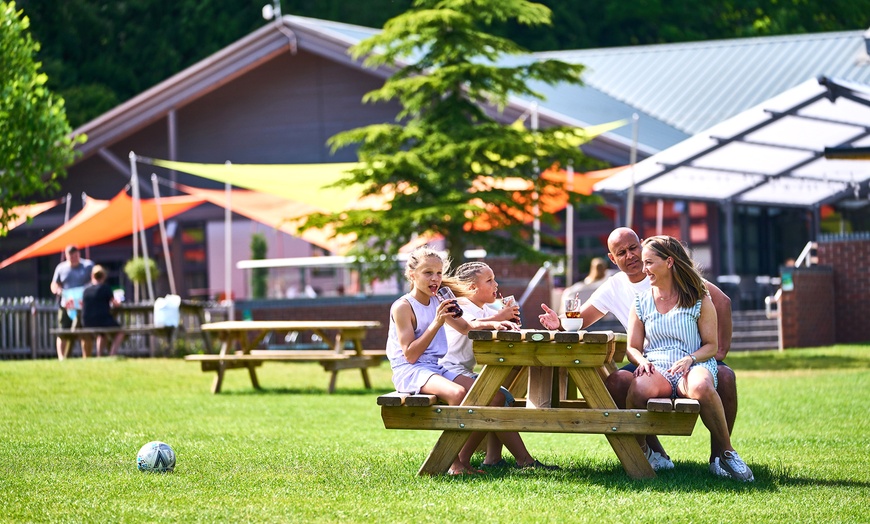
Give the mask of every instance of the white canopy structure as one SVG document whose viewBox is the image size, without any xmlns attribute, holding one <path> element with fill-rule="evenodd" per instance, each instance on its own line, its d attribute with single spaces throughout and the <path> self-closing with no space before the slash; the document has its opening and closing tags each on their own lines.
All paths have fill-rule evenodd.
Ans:
<svg viewBox="0 0 870 524">
<path fill-rule="evenodd" d="M 867 198 L 870 178 L 870 163 L 859 159 L 831 159 L 825 157 L 825 148 L 857 148 L 870 146 L 870 87 L 821 77 L 803 83 L 643 161 L 595 185 L 595 191 L 620 196 L 628 201 L 631 193 L 638 197 L 720 202 L 726 213 L 727 268 L 733 272 L 733 251 L 732 214 L 734 205 L 749 205 L 804 208 L 815 212 L 818 229 L 818 207 L 848 199 Z"/>
</svg>

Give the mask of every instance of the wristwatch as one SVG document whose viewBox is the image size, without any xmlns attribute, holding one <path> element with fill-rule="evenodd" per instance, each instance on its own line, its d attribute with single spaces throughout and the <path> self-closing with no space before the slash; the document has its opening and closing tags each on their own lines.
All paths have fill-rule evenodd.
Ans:
<svg viewBox="0 0 870 524">
<path fill-rule="evenodd" d="M 694 354 L 691 354 L 689 355 L 693 361 L 693 363 L 697 363 L 697 359 Z"/>
</svg>

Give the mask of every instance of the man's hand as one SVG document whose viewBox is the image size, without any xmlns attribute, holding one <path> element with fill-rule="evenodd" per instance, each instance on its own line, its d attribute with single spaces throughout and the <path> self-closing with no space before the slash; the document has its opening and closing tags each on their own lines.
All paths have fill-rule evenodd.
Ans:
<svg viewBox="0 0 870 524">
<path fill-rule="evenodd" d="M 561 322 L 559 318 L 557 313 L 545 304 L 542 303 L 541 306 L 545 313 L 539 315 L 539 321 L 546 329 L 551 330 L 557 330 L 561 329 Z"/>
</svg>

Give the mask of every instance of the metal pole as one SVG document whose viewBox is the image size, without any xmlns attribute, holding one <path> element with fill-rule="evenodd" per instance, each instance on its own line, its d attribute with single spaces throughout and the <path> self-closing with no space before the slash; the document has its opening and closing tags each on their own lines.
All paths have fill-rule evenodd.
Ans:
<svg viewBox="0 0 870 524">
<path fill-rule="evenodd" d="M 626 227 L 633 228 L 635 185 L 635 167 L 637 155 L 639 116 L 636 112 L 632 116 L 632 144 L 630 152 L 630 163 L 631 183 L 629 187 L 628 193 L 626 215 Z"/>
<path fill-rule="evenodd" d="M 541 225 L 539 216 L 540 212 L 539 207 L 539 196 L 537 192 L 537 185 L 539 178 L 539 167 L 537 164 L 537 159 L 534 159 L 535 167 L 535 183 L 533 215 L 533 246 L 536 251 L 540 251 L 540 229 Z M 530 126 L 533 133 L 535 133 L 538 129 L 538 108 L 537 101 L 531 105 L 530 112 L 531 121 Z"/>
<path fill-rule="evenodd" d="M 570 193 L 569 195 L 569 201 L 566 207 L 566 279 L 565 286 L 567 287 L 573 284 L 574 252 L 574 210 L 573 206 L 570 202 Z M 574 173 L 573 164 L 567 165 L 567 182 L 566 186 L 569 193 L 573 191 L 574 187 Z"/>
<path fill-rule="evenodd" d="M 161 236 L 161 240 L 165 258 L 170 289 L 170 293 L 174 295 L 177 294 L 175 284 L 173 270 L 165 225 L 160 200 L 160 194 L 156 174 L 152 174 L 151 179 L 155 200 L 156 208 Z"/>
<path fill-rule="evenodd" d="M 133 201 L 132 224 L 132 237 L 133 259 L 138 259 L 138 242 L 136 233 L 138 229 L 138 217 L 136 211 L 138 204 L 138 192 L 133 188 L 138 187 L 138 173 L 136 160 L 137 156 L 132 150 L 129 155 L 131 170 L 131 193 Z M 133 282 L 134 292 L 134 302 L 138 302 L 140 297 L 139 290 L 139 282 Z"/>
<path fill-rule="evenodd" d="M 226 200 L 225 211 L 225 234 L 224 255 L 225 259 L 224 284 L 225 303 L 228 313 L 228 320 L 234 320 L 234 305 L 232 297 L 232 280 L 231 276 L 232 264 L 232 205 L 231 190 L 232 186 L 230 180 L 231 177 L 229 172 L 232 164 L 229 160 L 225 162 L 228 172 L 225 187 L 225 196 Z"/>
</svg>

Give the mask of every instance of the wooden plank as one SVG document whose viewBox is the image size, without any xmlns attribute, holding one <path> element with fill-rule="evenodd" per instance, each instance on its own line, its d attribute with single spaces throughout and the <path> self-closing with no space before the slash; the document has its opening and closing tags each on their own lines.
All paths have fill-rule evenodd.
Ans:
<svg viewBox="0 0 870 524">
<path fill-rule="evenodd" d="M 700 413 L 700 405 L 698 401 L 693 399 L 679 398 L 674 400 L 674 411 L 681 413 Z"/>
<path fill-rule="evenodd" d="M 387 394 L 381 395 L 377 398 L 377 405 L 382 406 L 386 406 L 395 407 L 404 405 L 405 398 L 410 395 L 406 393 L 400 393 L 395 391 Z"/>
<path fill-rule="evenodd" d="M 436 395 L 430 394 L 416 394 L 408 396 L 405 400 L 405 405 L 411 407 L 427 407 L 436 404 L 438 400 Z"/>
<path fill-rule="evenodd" d="M 606 343 L 611 341 L 615 339 L 615 334 L 611 331 L 587 331 L 583 333 L 583 343 Z"/>
<path fill-rule="evenodd" d="M 647 410 L 653 412 L 670 412 L 674 410 L 673 404 L 670 398 L 652 398 L 647 401 Z"/>
<path fill-rule="evenodd" d="M 500 341 L 513 342 L 520 342 L 523 336 L 522 332 L 518 331 L 510 331 L 507 330 L 503 331 L 495 331 L 496 339 Z"/>
<path fill-rule="evenodd" d="M 462 431 L 444 431 L 429 454 L 418 472 L 418 475 L 439 475 L 447 472 L 453 462 L 457 457 L 462 448 L 468 440 L 470 433 Z M 382 407 L 382 413 L 385 411 L 392 411 Z"/>
<path fill-rule="evenodd" d="M 571 332 L 565 331 L 560 331 L 555 333 L 553 338 L 556 343 L 566 343 L 575 344 L 580 343 L 584 335 L 585 331 L 578 331 L 580 332 L 572 331 Z"/>
<path fill-rule="evenodd" d="M 467 336 L 471 340 L 492 340 L 495 338 L 496 330 L 470 330 Z"/>
<path fill-rule="evenodd" d="M 426 407 L 410 407 L 406 400 L 406 406 L 399 408 L 382 410 L 382 418 L 386 429 L 452 430 L 469 431 L 501 431 L 623 435 L 644 435 L 648 434 L 689 436 L 693 431 L 699 415 L 686 413 L 660 413 L 644 410 L 549 408 L 528 409 L 512 407 L 479 407 L 438 405 Z M 632 437 L 639 453 L 641 448 Z"/>
<path fill-rule="evenodd" d="M 474 352 L 478 363 L 485 365 L 489 364 L 507 366 L 597 367 L 605 363 L 608 352 L 607 344 L 561 344 L 550 342 L 508 342 L 500 341 L 474 341 Z"/>
</svg>

